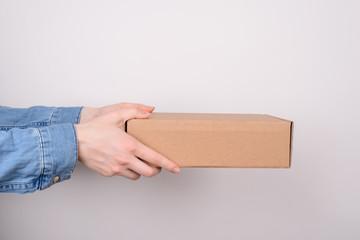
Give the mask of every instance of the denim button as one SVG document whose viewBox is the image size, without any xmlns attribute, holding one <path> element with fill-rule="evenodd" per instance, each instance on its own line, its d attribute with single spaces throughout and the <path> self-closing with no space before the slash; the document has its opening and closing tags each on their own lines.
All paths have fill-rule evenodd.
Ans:
<svg viewBox="0 0 360 240">
<path fill-rule="evenodd" d="M 55 176 L 53 180 L 54 183 L 58 181 L 59 180 L 59 176 Z"/>
</svg>

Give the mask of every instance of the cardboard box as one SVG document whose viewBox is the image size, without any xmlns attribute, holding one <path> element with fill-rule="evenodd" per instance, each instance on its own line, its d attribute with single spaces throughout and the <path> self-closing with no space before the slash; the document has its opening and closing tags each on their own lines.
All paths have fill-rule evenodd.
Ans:
<svg viewBox="0 0 360 240">
<path fill-rule="evenodd" d="M 292 133 L 293 123 L 290 121 L 263 114 L 206 114 L 184 113 L 152 113 L 150 119 L 133 119 L 126 122 L 126 132 L 142 142 L 175 162 L 181 167 L 222 167 L 255 168 L 290 168 L 290 163 L 292 144 Z"/>
</svg>

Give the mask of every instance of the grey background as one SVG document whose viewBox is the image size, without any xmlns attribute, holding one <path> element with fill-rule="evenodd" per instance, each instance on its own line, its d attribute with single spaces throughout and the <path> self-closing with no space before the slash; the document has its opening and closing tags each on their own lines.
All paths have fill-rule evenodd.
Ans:
<svg viewBox="0 0 360 240">
<path fill-rule="evenodd" d="M 78 164 L 71 180 L 56 185 L 44 191 L 26 195 L 0 194 L 0 239 L 186 239 L 360 239 L 360 199 L 359 109 L 360 49 L 360 1 L 278 1 L 227 1 L 78 1 L 6 1 L 0 0 L 0 104 L 15 107 L 26 107 L 36 105 L 59 106 L 100 106 L 120 102 L 138 102 L 157 106 L 156 111 L 172 112 L 265 113 L 292 120 L 295 124 L 292 168 L 285 169 L 183 169 L 180 175 L 163 172 L 156 177 L 133 182 L 121 177 L 106 178 Z"/>
</svg>

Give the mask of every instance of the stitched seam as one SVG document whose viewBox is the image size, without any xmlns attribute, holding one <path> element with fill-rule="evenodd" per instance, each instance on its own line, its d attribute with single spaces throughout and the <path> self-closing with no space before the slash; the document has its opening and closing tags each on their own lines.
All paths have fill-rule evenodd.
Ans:
<svg viewBox="0 0 360 240">
<path fill-rule="evenodd" d="M 32 122 L 34 123 L 30 123 L 25 125 L 4 125 L 0 126 L 0 129 L 3 130 L 9 130 L 13 128 L 18 128 L 22 129 L 27 128 L 33 126 L 46 126 L 50 123 L 48 122 Z"/>
<path fill-rule="evenodd" d="M 49 124 L 51 125 L 52 124 L 52 120 L 55 112 L 57 108 L 54 108 L 54 109 L 50 116 Z"/>
<path fill-rule="evenodd" d="M 39 179 L 39 189 L 41 189 L 42 185 L 42 180 L 44 173 L 44 157 L 43 140 L 42 135 L 39 129 L 35 128 L 37 129 L 35 129 L 39 137 L 40 152 L 41 158 L 40 174 Z"/>
</svg>

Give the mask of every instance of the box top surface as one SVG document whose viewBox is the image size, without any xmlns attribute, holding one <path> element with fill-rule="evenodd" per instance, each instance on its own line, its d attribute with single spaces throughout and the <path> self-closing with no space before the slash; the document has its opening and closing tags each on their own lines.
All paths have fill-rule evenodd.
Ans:
<svg viewBox="0 0 360 240">
<path fill-rule="evenodd" d="M 279 122 L 284 121 L 289 121 L 287 120 L 281 119 L 279 118 L 264 114 L 225 114 L 203 113 L 167 113 L 155 112 L 151 114 L 150 119 L 173 120 L 227 120 L 234 121 L 232 120 L 239 121 L 275 121 Z"/>
</svg>

